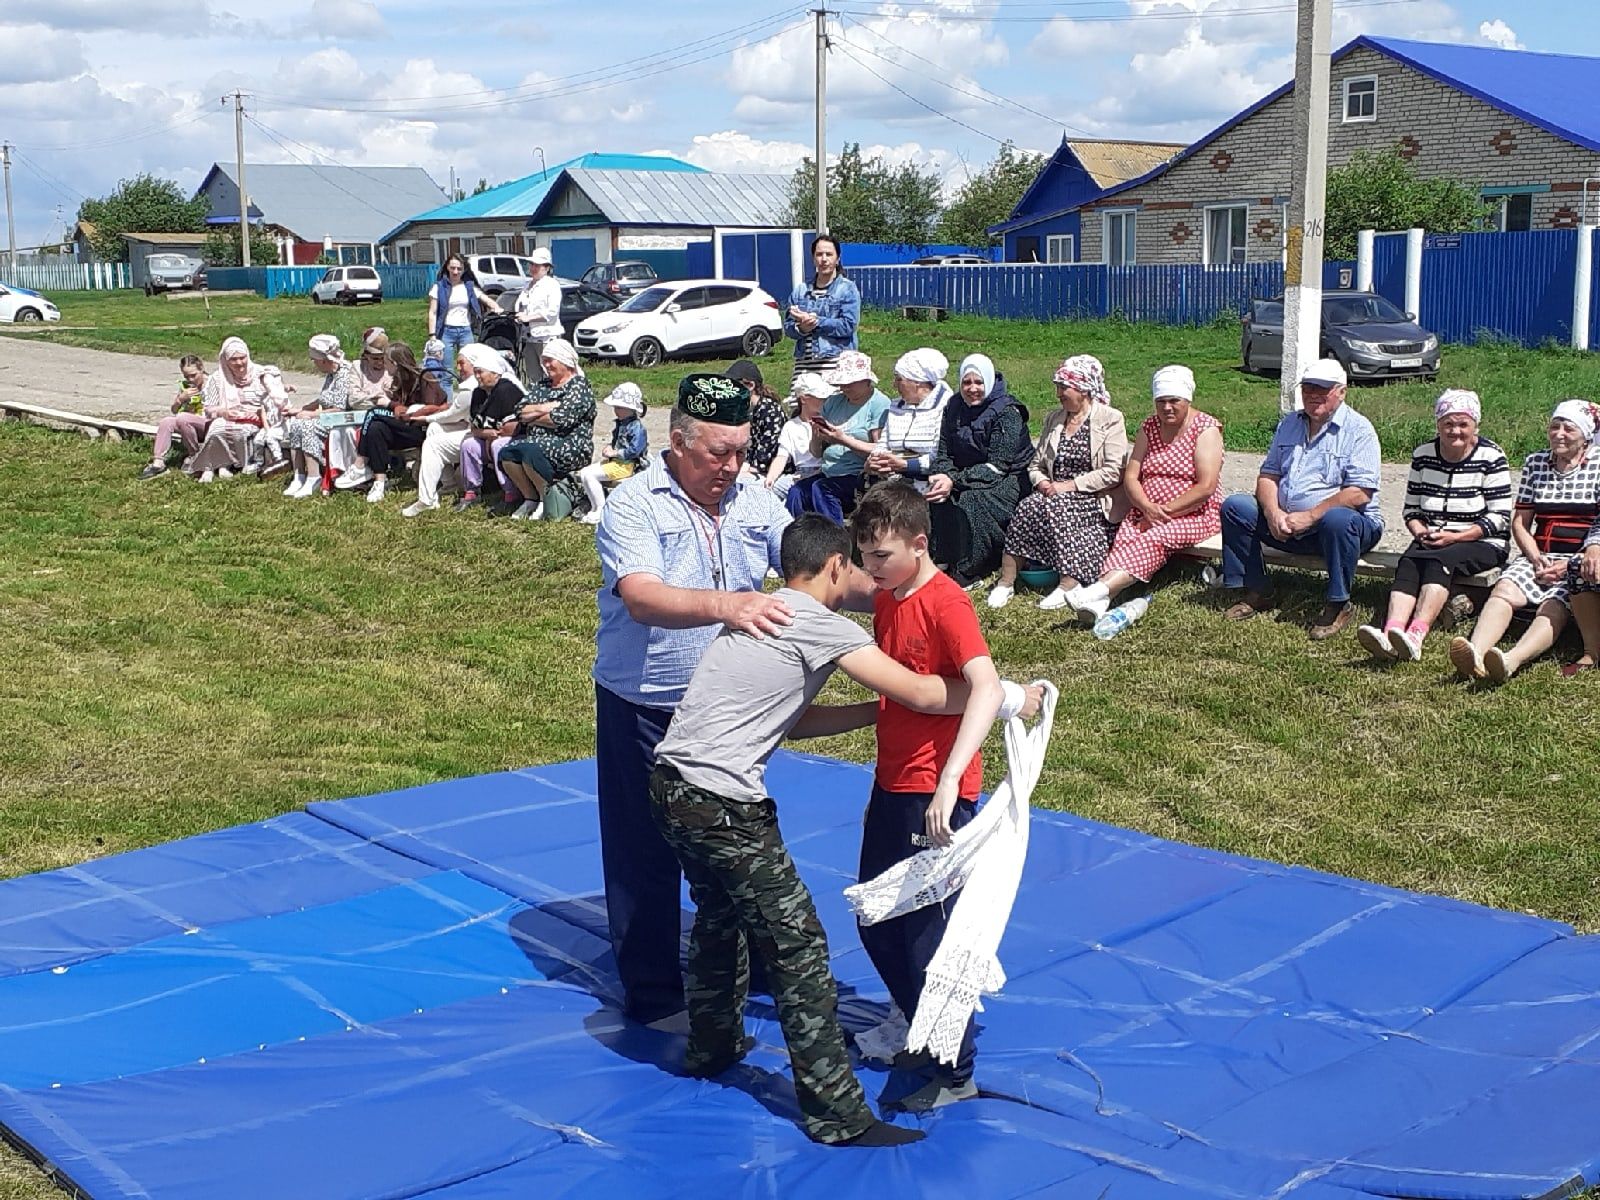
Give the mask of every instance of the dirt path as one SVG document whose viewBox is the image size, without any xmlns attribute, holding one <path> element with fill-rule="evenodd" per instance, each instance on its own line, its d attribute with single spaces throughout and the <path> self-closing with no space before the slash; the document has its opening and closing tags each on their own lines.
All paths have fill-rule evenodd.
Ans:
<svg viewBox="0 0 1600 1200">
<path fill-rule="evenodd" d="M 0 393 L 41 405 L 94 416 L 155 422 L 165 415 L 178 378 L 176 364 L 172 360 L 59 345 L 29 338 L 0 337 Z M 1405 464 L 1385 463 L 1383 471 L 1382 503 L 1387 523 L 1384 547 L 1402 548 L 1407 540 L 1400 518 L 1407 468 Z M 1228 492 L 1253 490 L 1262 455 L 1231 450 L 1225 458 L 1222 482 Z M 667 407 L 655 406 L 646 416 L 652 446 L 662 446 L 666 443 Z M 291 372 L 285 376 L 301 395 L 310 395 L 320 386 L 318 377 Z M 609 435 L 610 422 L 603 413 L 596 426 L 597 444 L 602 444 Z"/>
</svg>

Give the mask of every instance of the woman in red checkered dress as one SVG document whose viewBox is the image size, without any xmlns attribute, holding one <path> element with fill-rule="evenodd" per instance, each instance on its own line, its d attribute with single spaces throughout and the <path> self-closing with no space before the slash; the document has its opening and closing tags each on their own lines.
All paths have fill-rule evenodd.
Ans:
<svg viewBox="0 0 1600 1200">
<path fill-rule="evenodd" d="M 1142 425 L 1124 473 L 1124 483 L 1132 509 L 1119 528 L 1098 583 L 1069 591 L 1066 602 L 1085 620 L 1098 619 L 1121 590 L 1154 577 L 1174 551 L 1192 546 L 1220 532 L 1220 506 L 1223 498 L 1219 483 L 1223 452 L 1221 422 L 1192 407 L 1195 379 L 1187 366 L 1167 366 L 1156 372 L 1152 384 L 1155 412 Z"/>
</svg>

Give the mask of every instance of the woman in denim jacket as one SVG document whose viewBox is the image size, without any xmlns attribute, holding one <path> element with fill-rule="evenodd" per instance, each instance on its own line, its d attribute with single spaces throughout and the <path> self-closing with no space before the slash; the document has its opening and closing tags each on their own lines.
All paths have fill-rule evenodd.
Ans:
<svg viewBox="0 0 1600 1200">
<path fill-rule="evenodd" d="M 841 266 L 838 241 L 830 234 L 818 234 L 811 250 L 816 273 L 811 283 L 799 283 L 790 294 L 783 321 L 784 333 L 795 342 L 795 378 L 806 372 L 826 373 L 834 367 L 841 352 L 857 349 L 857 330 L 861 306 L 859 290 L 844 274 Z"/>
</svg>

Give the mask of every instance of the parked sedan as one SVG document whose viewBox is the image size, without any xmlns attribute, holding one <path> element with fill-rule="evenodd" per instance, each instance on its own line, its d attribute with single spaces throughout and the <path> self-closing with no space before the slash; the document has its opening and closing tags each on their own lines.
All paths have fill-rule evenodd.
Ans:
<svg viewBox="0 0 1600 1200">
<path fill-rule="evenodd" d="M 0 322 L 13 323 L 31 323 L 44 321 L 59 322 L 61 314 L 55 305 L 36 292 L 27 289 L 0 285 Z"/>
<path fill-rule="evenodd" d="M 383 297 L 382 279 L 373 267 L 356 265 L 329 268 L 311 290 L 311 299 L 314 304 L 333 303 L 352 305 L 364 300 L 381 304 Z"/>
<path fill-rule="evenodd" d="M 626 360 L 636 367 L 645 368 L 657 365 L 666 357 L 693 354 L 736 353 L 752 357 L 766 355 L 782 337 L 782 324 L 777 301 L 755 285 L 745 282 L 702 279 L 659 284 L 629 299 L 611 313 L 588 317 L 577 325 L 573 342 L 581 355 Z"/>
<path fill-rule="evenodd" d="M 1423 377 L 1431 380 L 1439 371 L 1440 345 L 1437 336 L 1423 329 L 1412 317 L 1376 293 L 1340 291 L 1323 294 L 1320 355 L 1337 359 L 1344 366 L 1351 380 Z M 1283 298 L 1251 300 L 1250 309 L 1242 319 L 1241 354 L 1245 370 L 1258 373 L 1281 370 L 1283 341 Z"/>
</svg>

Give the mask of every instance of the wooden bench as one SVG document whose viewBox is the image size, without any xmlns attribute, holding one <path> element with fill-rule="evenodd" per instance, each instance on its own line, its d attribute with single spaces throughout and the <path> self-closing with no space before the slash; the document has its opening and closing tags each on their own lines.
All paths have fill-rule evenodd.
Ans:
<svg viewBox="0 0 1600 1200">
<path fill-rule="evenodd" d="M 903 318 L 910 321 L 929 322 L 940 322 L 945 320 L 949 314 L 944 306 L 921 304 L 900 305 L 900 313 Z"/>
<path fill-rule="evenodd" d="M 1356 574 L 1365 576 L 1392 579 L 1403 552 L 1374 547 L 1357 562 Z M 1290 554 L 1272 547 L 1263 547 L 1263 559 L 1269 565 L 1290 567 L 1310 571 L 1326 573 L 1327 567 L 1320 557 Z M 1222 556 L 1222 537 L 1218 534 L 1194 546 L 1177 552 L 1180 556 L 1209 563 L 1220 563 Z M 1487 571 L 1458 580 L 1462 586 L 1488 589 L 1494 585 L 1501 573 L 1498 567 Z"/>
<path fill-rule="evenodd" d="M 91 436 L 107 436 L 117 440 L 128 437 L 154 438 L 157 427 L 143 422 L 95 417 L 12 400 L 0 399 L 0 413 L 23 418 L 53 426 L 66 426 L 84 430 Z"/>
</svg>

